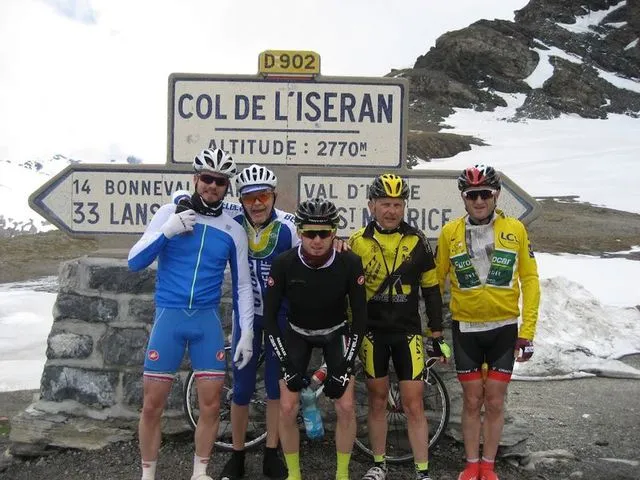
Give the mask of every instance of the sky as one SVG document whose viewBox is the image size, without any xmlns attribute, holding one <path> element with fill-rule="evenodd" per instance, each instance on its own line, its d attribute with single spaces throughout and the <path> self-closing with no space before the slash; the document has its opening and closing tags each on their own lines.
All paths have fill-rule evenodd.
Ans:
<svg viewBox="0 0 640 480">
<path fill-rule="evenodd" d="M 497 1 L 411 2 L 404 12 L 389 9 L 383 1 L 349 2 L 350 8 L 336 2 L 323 2 L 324 8 L 310 6 L 307 14 L 294 2 L 280 2 L 277 16 L 267 2 L 215 2 L 180 2 L 190 7 L 177 10 L 177 2 L 119 2 L 3 0 L 0 9 L 0 213 L 12 217 L 35 216 L 27 207 L 26 196 L 64 165 L 63 161 L 48 162 L 40 173 L 17 167 L 16 162 L 59 154 L 94 162 L 125 158 L 128 153 L 163 163 L 166 133 L 166 74 L 175 71 L 218 73 L 254 73 L 260 50 L 281 48 L 312 49 L 321 54 L 324 75 L 383 75 L 393 68 L 409 67 L 445 31 L 462 27 L 479 18 L 508 17 L 527 2 Z M 523 97 L 505 95 L 508 106 L 489 113 L 460 110 L 445 120 L 454 133 L 471 134 L 486 140 L 490 147 L 476 147 L 451 159 L 439 159 L 418 168 L 459 169 L 473 163 L 489 163 L 499 168 L 532 196 L 579 196 L 579 200 L 640 213 L 640 192 L 632 175 L 640 153 L 639 120 L 617 115 L 607 120 L 586 120 L 570 114 L 554 121 L 508 122 Z M 565 254 L 538 254 L 542 298 L 534 358 L 516 369 L 517 379 L 564 378 L 602 374 L 639 378 L 640 374 L 617 360 L 623 355 L 640 351 L 640 291 L 631 279 L 640 278 L 640 262 Z M 28 283 L 0 285 L 0 391 L 38 387 L 45 356 L 46 339 L 51 326 L 51 309 L 56 296 L 50 291 L 53 278 Z M 541 84 L 550 73 L 545 56 L 527 81 L 533 86 Z M 636 91 L 639 84 L 602 72 L 603 79 Z M 33 334 L 28 339 L 20 334 L 22 325 L 28 325 Z M 348 30 L 354 39 L 346 50 L 344 32 Z M 287 28 L 264 28 L 267 23 L 279 23 Z M 576 25 L 585 29 L 584 18 Z M 310 34 L 309 24 L 317 26 Z"/>
<path fill-rule="evenodd" d="M 383 76 L 393 68 L 411 67 L 418 56 L 427 52 L 441 33 L 465 27 L 479 18 L 513 18 L 513 12 L 527 3 L 523 0 L 459 0 L 447 2 L 408 0 L 399 8 L 389 9 L 387 0 L 315 1 L 284 0 L 271 2 L 240 0 L 1 0 L 0 9 L 0 159 L 19 160 L 50 157 L 52 152 L 92 162 L 102 162 L 134 155 L 149 163 L 164 163 L 166 158 L 167 77 L 173 72 L 232 74 L 257 74 L 258 54 L 267 49 L 312 50 L 320 54 L 322 75 L 345 76 Z"/>
</svg>

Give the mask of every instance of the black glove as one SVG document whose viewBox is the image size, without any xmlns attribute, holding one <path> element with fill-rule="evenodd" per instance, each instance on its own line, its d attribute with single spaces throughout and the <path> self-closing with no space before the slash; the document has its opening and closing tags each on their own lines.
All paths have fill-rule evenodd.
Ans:
<svg viewBox="0 0 640 480">
<path fill-rule="evenodd" d="M 193 205 L 190 197 L 184 197 L 180 198 L 176 206 L 176 210 L 175 213 L 179 213 L 186 210 L 193 210 Z"/>
<path fill-rule="evenodd" d="M 451 349 L 449 345 L 445 342 L 444 337 L 440 336 L 441 337 L 432 337 L 427 340 L 426 345 L 427 355 L 430 357 L 443 357 L 447 360 L 451 355 Z"/>
<path fill-rule="evenodd" d="M 327 373 L 327 377 L 324 382 L 324 393 L 328 398 L 335 399 L 341 398 L 346 390 L 352 373 L 352 368 L 348 362 L 344 362 L 341 366 L 333 372 L 330 369 Z"/>
<path fill-rule="evenodd" d="M 525 362 L 529 360 L 533 356 L 534 350 L 534 346 L 532 341 L 518 336 L 515 346 L 514 350 L 515 350 L 514 354 L 517 362 Z"/>
<path fill-rule="evenodd" d="M 282 377 L 285 382 L 288 389 L 292 392 L 299 392 L 310 384 L 310 380 L 304 375 L 299 372 L 287 361 L 281 363 Z"/>
</svg>

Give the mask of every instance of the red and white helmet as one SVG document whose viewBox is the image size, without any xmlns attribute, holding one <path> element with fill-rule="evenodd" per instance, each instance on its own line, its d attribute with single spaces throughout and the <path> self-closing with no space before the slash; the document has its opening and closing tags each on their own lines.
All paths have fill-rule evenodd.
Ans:
<svg viewBox="0 0 640 480">
<path fill-rule="evenodd" d="M 484 187 L 489 189 L 500 190 L 501 188 L 501 179 L 500 175 L 493 167 L 486 165 L 479 164 L 472 167 L 467 168 L 458 176 L 458 187 L 461 192 L 473 188 L 480 188 Z"/>
</svg>

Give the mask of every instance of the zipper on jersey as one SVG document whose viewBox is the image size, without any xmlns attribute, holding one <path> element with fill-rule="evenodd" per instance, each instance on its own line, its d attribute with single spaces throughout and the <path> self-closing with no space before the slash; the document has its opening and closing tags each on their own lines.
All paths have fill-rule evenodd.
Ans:
<svg viewBox="0 0 640 480">
<path fill-rule="evenodd" d="M 207 229 L 207 225 L 203 225 L 203 229 L 200 246 L 198 252 L 196 264 L 194 271 L 191 289 L 190 293 L 189 306 L 188 308 L 191 309 L 192 308 L 195 292 L 195 288 L 197 277 L 199 267 L 204 246 L 204 242 L 206 234 Z"/>
</svg>

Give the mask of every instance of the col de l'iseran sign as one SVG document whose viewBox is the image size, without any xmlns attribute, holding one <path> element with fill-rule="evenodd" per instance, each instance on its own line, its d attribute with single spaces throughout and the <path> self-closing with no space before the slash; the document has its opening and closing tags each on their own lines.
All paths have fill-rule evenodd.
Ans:
<svg viewBox="0 0 640 480">
<path fill-rule="evenodd" d="M 408 93 L 405 80 L 385 78 L 354 78 L 336 77 L 316 78 L 312 81 L 286 78 L 267 80 L 250 76 L 172 74 L 170 78 L 168 163 L 190 163 L 194 155 L 204 147 L 222 148 L 238 158 L 266 165 L 390 167 L 399 167 L 405 155 L 403 143 L 406 120 L 404 107 Z"/>
<path fill-rule="evenodd" d="M 411 192 L 407 207 L 406 220 L 424 231 L 429 239 L 435 239 L 444 223 L 465 213 L 456 185 L 457 171 L 408 170 L 405 165 L 409 81 L 399 78 L 323 77 L 319 75 L 320 57 L 312 51 L 266 51 L 259 56 L 259 75 L 219 75 L 171 74 L 168 83 L 167 165 L 72 164 L 33 193 L 29 200 L 31 207 L 62 230 L 73 236 L 89 236 L 104 240 L 108 246 L 118 234 L 129 244 L 142 232 L 158 208 L 169 201 L 176 190 L 193 190 L 192 158 L 204 148 L 223 148 L 231 153 L 240 167 L 255 163 L 268 165 L 279 177 L 277 208 L 292 212 L 300 201 L 318 196 L 330 199 L 338 206 L 341 216 L 338 233 L 345 237 L 371 220 L 367 207 L 367 187 L 375 176 L 389 171 L 407 177 Z M 537 217 L 538 207 L 532 198 L 506 177 L 498 205 L 508 213 L 527 222 Z M 233 190 L 226 200 L 238 201 Z"/>
</svg>

